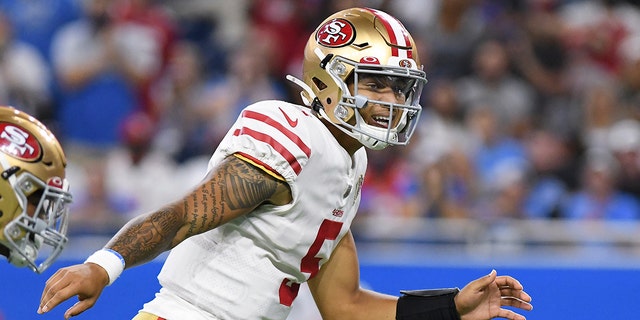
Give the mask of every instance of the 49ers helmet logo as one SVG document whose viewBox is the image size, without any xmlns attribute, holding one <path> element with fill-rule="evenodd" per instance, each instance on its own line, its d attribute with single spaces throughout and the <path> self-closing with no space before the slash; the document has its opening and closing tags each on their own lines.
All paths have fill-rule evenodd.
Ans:
<svg viewBox="0 0 640 320">
<path fill-rule="evenodd" d="M 0 122 L 0 150 L 8 155 L 28 161 L 38 160 L 41 155 L 41 148 L 35 137 L 25 129 L 12 123 Z"/>
<path fill-rule="evenodd" d="M 339 19 L 334 19 L 327 22 L 319 28 L 316 34 L 316 39 L 318 43 L 324 46 L 333 48 L 342 47 L 351 44 L 355 38 L 355 29 L 351 23 L 347 20 L 338 18 Z"/>
</svg>

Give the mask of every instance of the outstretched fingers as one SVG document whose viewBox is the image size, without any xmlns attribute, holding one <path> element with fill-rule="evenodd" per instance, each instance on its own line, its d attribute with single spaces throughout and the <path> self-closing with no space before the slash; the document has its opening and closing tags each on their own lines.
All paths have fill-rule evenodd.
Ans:
<svg viewBox="0 0 640 320">
<path fill-rule="evenodd" d="M 508 306 L 528 311 L 530 311 L 533 309 L 533 305 L 529 302 L 513 297 L 502 297 L 501 300 L 501 305 L 504 306 Z"/>
<path fill-rule="evenodd" d="M 520 300 L 528 303 L 532 301 L 532 299 L 530 295 L 524 291 L 522 290 L 518 290 L 507 287 L 504 287 L 500 288 L 501 297 L 506 298 L 511 298 Z"/>
<path fill-rule="evenodd" d="M 526 318 L 524 316 L 517 313 L 513 311 L 505 309 L 500 309 L 497 316 L 499 318 L 503 318 L 511 320 L 526 320 Z"/>
<path fill-rule="evenodd" d="M 506 287 L 518 290 L 522 290 L 523 288 L 522 284 L 517 280 L 514 278 L 510 276 L 497 276 L 495 280 L 496 285 L 498 285 L 498 287 L 502 288 Z"/>
<path fill-rule="evenodd" d="M 70 308 L 65 312 L 64 317 L 66 319 L 68 319 L 81 313 L 92 307 L 96 302 L 97 301 L 97 297 L 90 298 L 88 299 L 83 299 L 81 296 L 79 301 L 76 303 Z"/>
<path fill-rule="evenodd" d="M 79 314 L 92 307 L 96 302 L 102 290 L 108 282 L 108 275 L 100 266 L 93 264 L 81 264 L 61 269 L 54 274 L 46 283 L 37 312 L 38 314 L 42 314 L 51 310 L 63 302 L 75 296 L 79 298 L 79 302 L 75 304 L 65 312 L 65 319 L 69 319 L 72 316 Z"/>
<path fill-rule="evenodd" d="M 40 304 L 37 313 L 40 314 L 47 312 L 55 307 L 62 302 L 66 300 L 72 296 L 71 290 L 66 290 L 63 288 L 67 288 L 70 283 L 70 280 L 64 276 L 66 274 L 66 270 L 62 269 L 57 271 L 53 276 L 46 281 L 46 284 L 41 297 Z"/>
</svg>

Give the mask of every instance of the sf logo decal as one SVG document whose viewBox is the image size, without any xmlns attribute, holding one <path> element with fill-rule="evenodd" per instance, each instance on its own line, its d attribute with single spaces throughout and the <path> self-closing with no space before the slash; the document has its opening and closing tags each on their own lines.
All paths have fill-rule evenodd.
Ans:
<svg viewBox="0 0 640 320">
<path fill-rule="evenodd" d="M 333 48 L 345 46 L 351 44 L 355 38 L 355 30 L 352 24 L 348 21 L 344 19 L 333 19 L 320 27 L 316 35 L 317 41 L 324 46 Z"/>
<path fill-rule="evenodd" d="M 40 154 L 40 149 L 38 144 L 34 137 L 25 130 L 24 129 L 14 125 L 6 123 L 0 123 L 0 130 L 2 130 L 0 134 L 0 150 L 10 155 L 28 160 L 36 159 Z"/>
</svg>

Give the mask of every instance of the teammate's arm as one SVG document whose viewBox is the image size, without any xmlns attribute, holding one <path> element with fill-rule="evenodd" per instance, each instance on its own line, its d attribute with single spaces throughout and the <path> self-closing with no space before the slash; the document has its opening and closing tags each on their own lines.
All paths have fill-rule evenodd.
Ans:
<svg viewBox="0 0 640 320">
<path fill-rule="evenodd" d="M 286 183 L 273 177 L 257 167 L 234 156 L 230 156 L 210 171 L 202 183 L 181 199 L 153 212 L 137 217 L 126 224 L 108 243 L 106 247 L 121 254 L 127 268 L 144 263 L 153 259 L 163 252 L 169 250 L 187 238 L 214 228 L 251 211 L 263 203 L 285 204 L 291 201 L 290 191 Z M 65 312 L 66 319 L 81 313 L 93 306 L 110 280 L 106 270 L 97 264 L 85 263 L 60 269 L 47 280 L 41 299 L 38 313 L 47 312 L 62 302 L 77 295 L 80 301 Z"/>
</svg>

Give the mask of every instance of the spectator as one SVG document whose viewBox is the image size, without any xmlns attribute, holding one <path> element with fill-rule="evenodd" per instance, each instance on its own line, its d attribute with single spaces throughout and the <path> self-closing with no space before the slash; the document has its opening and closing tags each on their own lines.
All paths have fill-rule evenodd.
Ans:
<svg viewBox="0 0 640 320">
<path fill-rule="evenodd" d="M 42 118 L 44 122 L 48 122 L 51 111 L 52 96 L 50 91 L 51 71 L 46 61 L 34 46 L 14 37 L 14 28 L 4 13 L 0 12 L 0 101 L 5 105 L 12 105 L 38 118 Z"/>
<path fill-rule="evenodd" d="M 625 112 L 621 105 L 615 81 L 611 83 L 595 86 L 591 88 L 583 95 L 584 100 L 582 102 L 583 113 L 581 122 L 580 137 L 586 148 L 599 148 L 608 149 L 608 134 L 613 125 L 618 121 L 625 118 Z"/>
<path fill-rule="evenodd" d="M 420 33 L 419 41 L 423 43 L 427 50 L 426 71 L 430 81 L 441 79 L 455 79 L 470 74 L 472 67 L 470 63 L 474 48 L 478 45 L 483 36 L 485 24 L 479 11 L 472 1 L 462 0 L 440 0 L 435 3 L 436 9 L 435 18 L 431 20 L 425 31 Z"/>
<path fill-rule="evenodd" d="M 290 68 L 299 69 L 298 65 L 302 60 L 301 54 L 308 39 L 309 33 L 315 26 L 316 21 L 312 19 L 308 19 L 307 15 L 314 11 L 305 7 L 307 1 L 283 0 L 257 0 L 252 2 L 250 9 L 250 17 L 251 25 L 250 29 L 260 30 L 262 37 L 269 38 L 273 46 L 269 53 L 270 57 L 267 61 L 271 73 L 279 79 L 284 77 L 289 72 Z M 254 31 L 248 29 L 246 34 L 251 36 L 244 41 L 252 41 L 251 35 Z M 328 1 L 327 7 L 333 8 L 334 1 Z M 310 22 L 315 25 L 309 27 Z"/>
<path fill-rule="evenodd" d="M 499 118 L 494 124 L 498 126 L 498 132 L 515 137 L 522 137 L 530 128 L 532 115 L 534 108 L 534 92 L 532 87 L 526 82 L 515 76 L 510 70 L 508 57 L 505 45 L 496 40 L 487 40 L 478 47 L 473 56 L 473 74 L 457 80 L 458 94 L 461 102 L 467 110 L 479 104 L 493 108 L 492 112 Z"/>
<path fill-rule="evenodd" d="M 228 72 L 221 77 L 213 79 L 204 96 L 205 105 L 199 111 L 199 117 L 207 121 L 206 133 L 208 140 L 204 141 L 203 150 L 208 150 L 212 145 L 216 145 L 220 141 L 243 107 L 260 100 L 269 99 L 281 99 L 287 97 L 287 93 L 279 82 L 273 79 L 272 61 L 275 57 L 277 44 L 269 34 L 254 28 L 247 36 L 247 40 L 243 46 L 235 49 L 232 54 L 233 58 L 230 62 Z"/>
<path fill-rule="evenodd" d="M 368 173 L 362 187 L 361 211 L 363 215 L 378 217 L 392 216 L 402 218 L 413 218 L 421 216 L 425 207 L 424 198 L 421 194 L 419 175 L 414 172 L 406 152 L 385 150 L 375 151 L 369 162 L 367 169 Z"/>
<path fill-rule="evenodd" d="M 474 108 L 467 116 L 468 126 L 478 140 L 478 145 L 472 154 L 473 164 L 479 186 L 479 192 L 484 193 L 492 188 L 495 173 L 498 167 L 505 161 L 526 162 L 526 153 L 524 145 L 521 141 L 499 131 L 498 121 L 498 117 L 494 108 L 490 106 L 479 106 Z"/>
<path fill-rule="evenodd" d="M 175 163 L 167 153 L 157 148 L 153 142 L 156 135 L 156 123 L 146 112 L 136 112 L 125 119 L 119 130 L 123 141 L 121 146 L 110 151 L 104 158 L 106 172 L 111 172 L 105 179 L 106 188 L 111 194 L 124 193 L 132 200 L 132 207 L 124 213 L 129 219 L 142 212 L 146 212 L 168 200 L 175 199 L 176 195 L 187 191 L 187 187 L 198 181 L 201 176 L 194 180 L 187 176 L 181 175 L 186 181 L 175 181 L 176 173 L 181 172 Z M 166 188 L 165 185 L 171 185 L 171 188 Z"/>
<path fill-rule="evenodd" d="M 552 131 L 547 131 L 540 129 L 528 135 L 525 141 L 525 145 L 529 167 L 528 173 L 526 177 L 528 186 L 527 194 L 523 210 L 527 218 L 538 219 L 552 219 L 560 217 L 560 207 L 571 186 L 570 183 L 573 179 L 574 156 L 568 147 L 566 139 Z"/>
<path fill-rule="evenodd" d="M 83 2 L 84 16 L 62 28 L 55 36 L 53 43 L 53 57 L 54 69 L 61 86 L 59 118 L 61 131 L 61 138 L 68 147 L 94 148 L 103 149 L 113 147 L 120 143 L 118 129 L 124 119 L 140 106 L 135 92 L 140 80 L 147 76 L 140 64 L 146 62 L 145 51 L 129 36 L 134 32 L 129 29 L 118 29 L 113 23 L 110 13 L 111 0 L 88 0 Z"/>
<path fill-rule="evenodd" d="M 207 89 L 207 81 L 204 66 L 205 62 L 198 45 L 190 41 L 182 40 L 174 46 L 167 70 L 162 79 L 155 84 L 152 93 L 154 103 L 158 108 L 159 113 L 157 138 L 155 139 L 161 149 L 168 153 L 176 162 L 181 163 L 205 153 L 203 147 L 207 148 L 206 121 L 202 116 L 206 105 L 205 96 Z"/>
<path fill-rule="evenodd" d="M 248 0 L 222 1 L 198 0 L 184 0 L 180 1 L 160 0 L 158 1 L 173 13 L 178 25 L 178 35 L 181 40 L 189 41 L 197 44 L 203 55 L 203 69 L 212 76 L 225 72 L 227 55 L 232 49 L 241 45 L 244 41 L 244 36 L 251 24 L 249 8 L 254 1 Z"/>
<path fill-rule="evenodd" d="M 144 51 L 143 56 L 136 52 L 130 52 L 131 55 L 143 57 L 145 59 L 133 63 L 141 69 L 137 72 L 144 75 L 137 87 L 142 110 L 147 113 L 154 119 L 158 116 L 157 106 L 153 104 L 150 90 L 154 82 L 158 80 L 166 70 L 172 50 L 176 40 L 177 27 L 173 18 L 163 7 L 158 5 L 152 0 L 120 0 L 114 2 L 114 19 L 119 29 L 131 39 L 127 40 L 132 43 L 137 43 L 135 49 Z"/>
<path fill-rule="evenodd" d="M 621 47 L 622 62 L 623 64 L 622 72 L 619 79 L 620 95 L 621 102 L 627 117 L 633 118 L 640 121 L 640 35 L 635 35 L 625 40 Z"/>
<path fill-rule="evenodd" d="M 621 70 L 622 62 L 620 54 L 620 47 L 627 37 L 640 31 L 638 23 L 640 16 L 640 12 L 637 7 L 626 4 L 622 1 L 608 0 L 600 0 L 596 1 L 577 1 L 561 7 L 560 12 L 564 25 L 562 29 L 565 43 L 572 56 L 575 83 L 581 88 L 587 88 L 603 80 L 611 80 L 617 77 Z"/>
<path fill-rule="evenodd" d="M 476 192 L 475 174 L 470 157 L 475 146 L 471 130 L 464 126 L 464 111 L 457 98 L 455 88 L 450 81 L 441 80 L 431 84 L 432 88 L 429 93 L 422 123 L 418 128 L 417 139 L 414 143 L 411 153 L 412 161 L 417 164 L 423 183 L 423 192 L 429 202 L 425 214 L 429 216 L 460 218 L 468 216 L 468 211 Z"/>
<path fill-rule="evenodd" d="M 496 224 L 496 222 L 512 219 L 522 219 L 527 217 L 525 210 L 525 202 L 527 198 L 529 188 L 529 184 L 527 179 L 528 167 L 528 163 L 517 159 L 510 159 L 500 162 L 493 168 L 492 173 L 493 178 L 486 187 L 484 193 L 479 197 L 477 202 L 473 209 L 473 217 L 485 222 L 489 226 Z"/>
<path fill-rule="evenodd" d="M 509 57 L 515 72 L 535 90 L 533 120 L 539 129 L 550 130 L 557 134 L 569 136 L 579 128 L 580 107 L 574 101 L 576 97 L 570 85 L 569 69 L 570 59 L 563 41 L 563 21 L 558 13 L 559 1 L 545 1 L 535 1 L 530 5 L 527 14 L 522 15 L 523 34 L 507 42 Z"/>
<path fill-rule="evenodd" d="M 111 192 L 107 185 L 108 176 L 105 166 L 105 162 L 102 155 L 96 154 L 91 157 L 85 158 L 83 162 L 78 162 L 77 157 L 75 162 L 78 166 L 70 166 L 71 176 L 75 175 L 74 200 L 71 209 L 73 213 L 70 217 L 69 236 L 90 235 L 108 235 L 120 228 L 126 222 L 129 212 L 135 208 L 135 199 L 124 191 Z M 73 172 L 73 170 L 80 170 L 80 172 Z"/>
<path fill-rule="evenodd" d="M 27 1 L 5 0 L 0 0 L 0 11 L 4 12 L 14 28 L 16 39 L 34 46 L 47 63 L 51 64 L 51 51 L 50 53 L 52 39 L 59 29 L 68 23 L 77 19 L 81 16 L 82 9 L 80 5 L 81 1 L 75 0 L 31 0 Z"/>
<path fill-rule="evenodd" d="M 608 143 L 609 149 L 617 161 L 621 171 L 618 181 L 618 186 L 620 191 L 628 193 L 639 199 L 640 199 L 640 121 L 633 119 L 625 119 L 614 123 L 608 133 Z"/>
<path fill-rule="evenodd" d="M 583 180 L 580 189 L 568 197 L 563 205 L 562 212 L 563 217 L 569 219 L 596 220 L 636 220 L 640 211 L 640 204 L 638 199 L 626 193 L 620 191 L 617 186 L 617 180 L 619 176 L 619 166 L 616 161 L 607 150 L 597 149 L 590 149 L 585 156 L 586 158 L 582 173 Z"/>
</svg>

